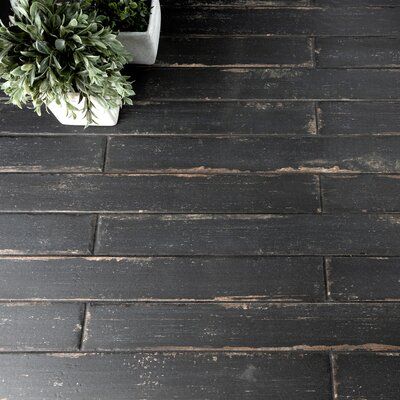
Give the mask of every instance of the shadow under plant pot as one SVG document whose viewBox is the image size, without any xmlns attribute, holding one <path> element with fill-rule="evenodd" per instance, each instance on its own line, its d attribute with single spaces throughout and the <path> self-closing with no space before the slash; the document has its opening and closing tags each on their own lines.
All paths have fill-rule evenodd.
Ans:
<svg viewBox="0 0 400 400">
<path fill-rule="evenodd" d="M 130 63 L 139 64 L 150 65 L 155 63 L 158 49 L 161 25 L 161 9 L 159 0 L 152 0 L 151 3 L 151 14 L 150 14 L 148 27 L 145 32 L 130 32 L 124 31 L 119 33 L 118 38 L 131 55 Z"/>
</svg>

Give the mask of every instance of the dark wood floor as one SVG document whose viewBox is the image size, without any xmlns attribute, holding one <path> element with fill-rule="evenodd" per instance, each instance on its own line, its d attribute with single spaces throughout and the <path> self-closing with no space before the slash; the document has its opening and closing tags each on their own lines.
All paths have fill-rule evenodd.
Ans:
<svg viewBox="0 0 400 400">
<path fill-rule="evenodd" d="M 157 66 L 127 69 L 136 78 L 136 105 L 123 109 L 120 124 L 114 128 L 73 128 L 58 125 L 52 116 L 39 117 L 0 102 L 0 400 L 21 400 L 399 400 L 400 385 L 400 1 L 389 0 L 163 0 L 163 33 Z"/>
</svg>

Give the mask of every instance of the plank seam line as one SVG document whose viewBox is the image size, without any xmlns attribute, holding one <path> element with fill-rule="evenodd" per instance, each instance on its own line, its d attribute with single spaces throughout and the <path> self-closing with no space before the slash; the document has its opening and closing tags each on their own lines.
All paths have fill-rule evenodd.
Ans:
<svg viewBox="0 0 400 400">
<path fill-rule="evenodd" d="M 103 173 L 106 171 L 106 166 L 108 153 L 109 147 L 109 142 L 110 140 L 108 136 L 106 136 L 105 141 L 103 156 L 102 169 L 101 169 Z"/>
<path fill-rule="evenodd" d="M 324 213 L 324 206 L 323 197 L 322 184 L 322 180 L 321 175 L 319 175 L 317 176 L 318 184 L 319 199 L 320 205 L 321 213 Z M 356 209 L 355 211 L 357 211 Z"/>
<path fill-rule="evenodd" d="M 316 69 L 317 68 L 316 55 L 316 39 L 315 37 L 311 37 L 309 40 L 310 45 L 311 57 L 312 64 L 312 68 Z"/>
<path fill-rule="evenodd" d="M 281 253 L 253 254 L 239 254 L 235 255 L 229 254 L 155 254 L 151 255 L 147 254 L 99 254 L 93 255 L 85 253 L 70 253 L 56 252 L 54 253 L 36 253 L 14 254 L 16 253 L 1 254 L 0 259 L 68 259 L 81 258 L 90 260 L 103 259 L 114 259 L 118 258 L 131 259 L 135 258 L 140 259 L 149 259 L 154 258 L 158 259 L 163 258 L 249 258 L 316 258 L 323 257 L 324 253 Z M 346 253 L 328 254 L 328 256 L 332 258 L 356 258 L 367 259 L 371 258 L 384 259 L 395 259 L 400 258 L 400 253 L 388 254 L 378 254 L 374 253 L 368 254 Z"/>
<path fill-rule="evenodd" d="M 337 373 L 336 356 L 331 351 L 329 354 L 330 365 L 331 379 L 332 400 L 338 400 L 339 396 L 338 395 L 338 390 Z"/>
<path fill-rule="evenodd" d="M 314 101 L 313 104 L 313 109 L 315 121 L 316 135 L 319 135 L 320 133 L 320 129 L 319 112 L 319 103 L 316 101 Z M 335 137 L 338 136 L 340 135 L 335 135 Z"/>
<path fill-rule="evenodd" d="M 159 354 L 166 353 L 240 353 L 244 354 L 248 353 L 269 354 L 286 354 L 290 353 L 297 354 L 324 354 L 335 353 L 332 355 L 341 354 L 384 354 L 394 356 L 400 356 L 400 347 L 392 348 L 390 346 L 386 349 L 373 350 L 355 349 L 356 350 L 346 348 L 342 349 L 338 345 L 338 349 L 332 348 L 334 346 L 328 346 L 322 349 L 318 345 L 314 349 L 307 347 L 302 348 L 290 347 L 289 348 L 283 347 L 254 348 L 242 347 L 218 348 L 203 347 L 195 348 L 187 346 L 178 347 L 176 346 L 169 346 L 167 347 L 150 347 L 127 349 L 112 349 L 92 348 L 79 352 L 75 350 L 56 350 L 52 349 L 48 350 L 43 349 L 31 350 L 21 349 L 0 351 L 0 358 L 4 355 L 42 354 L 47 355 L 55 354 L 60 356 L 65 355 L 67 359 L 69 355 L 78 357 L 80 356 L 102 354 L 159 353 Z M 339 399 L 336 396 L 335 400 Z"/>
<path fill-rule="evenodd" d="M 326 301 L 331 301 L 330 290 L 330 283 L 329 279 L 330 279 L 328 271 L 328 268 L 330 264 L 330 260 L 329 258 L 324 256 L 323 259 L 323 267 L 324 281 L 325 295 Z"/>
<path fill-rule="evenodd" d="M 79 351 L 82 351 L 83 347 L 86 337 L 87 327 L 88 323 L 89 309 L 90 305 L 86 302 L 84 304 L 84 309 L 82 321 L 81 327 L 82 326 L 81 330 L 81 334 L 79 342 Z"/>
<path fill-rule="evenodd" d="M 94 255 L 95 254 L 95 250 L 97 239 L 98 233 L 99 227 L 98 229 L 99 221 L 99 214 L 96 214 L 94 217 L 91 239 L 90 247 L 89 251 L 91 255 Z M 84 212 L 81 214 L 85 214 Z M 91 214 L 93 213 L 89 213 L 87 214 Z"/>
</svg>

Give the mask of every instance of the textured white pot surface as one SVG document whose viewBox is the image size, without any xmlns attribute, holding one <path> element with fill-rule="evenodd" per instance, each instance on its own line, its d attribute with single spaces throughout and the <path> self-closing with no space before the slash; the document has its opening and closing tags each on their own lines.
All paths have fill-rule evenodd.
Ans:
<svg viewBox="0 0 400 400">
<path fill-rule="evenodd" d="M 151 12 L 147 31 L 143 32 L 120 32 L 118 38 L 131 55 L 131 63 L 140 64 L 150 65 L 155 63 L 158 49 L 161 25 L 161 10 L 159 0 L 152 0 L 151 5 Z"/>
<path fill-rule="evenodd" d="M 79 95 L 75 93 L 68 96 L 68 100 L 78 109 L 75 113 L 76 117 L 74 118 L 72 114 L 68 110 L 65 101 L 62 101 L 60 105 L 55 102 L 50 103 L 48 107 L 61 124 L 65 125 L 84 126 L 88 125 L 87 123 L 87 119 L 83 110 L 85 102 L 85 100 L 79 101 Z M 97 98 L 91 98 L 91 101 L 94 106 L 92 109 L 93 113 L 93 123 L 90 123 L 91 126 L 113 126 L 117 124 L 119 116 L 120 107 L 117 107 L 108 109 L 101 104 Z"/>
</svg>

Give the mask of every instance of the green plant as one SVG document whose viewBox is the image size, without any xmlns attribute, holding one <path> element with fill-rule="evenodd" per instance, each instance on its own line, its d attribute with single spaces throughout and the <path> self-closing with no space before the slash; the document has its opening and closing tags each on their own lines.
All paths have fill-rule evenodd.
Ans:
<svg viewBox="0 0 400 400">
<path fill-rule="evenodd" d="M 150 11 L 149 0 L 82 0 L 84 7 L 88 7 L 90 9 L 99 11 L 98 13 L 106 16 L 109 24 L 113 29 L 123 31 L 146 31 L 148 26 Z"/>
<path fill-rule="evenodd" d="M 75 115 L 76 107 L 68 101 L 68 93 L 79 93 L 81 100 L 85 101 L 85 111 L 89 123 L 93 121 L 94 114 L 91 98 L 96 97 L 105 106 L 109 108 L 132 103 L 130 96 L 134 95 L 131 84 L 126 76 L 121 75 L 121 69 L 127 61 L 127 55 L 123 47 L 109 27 L 103 25 L 104 18 L 95 12 L 84 12 L 78 2 L 66 2 L 60 3 L 55 0 L 12 0 L 13 15 L 8 26 L 0 24 L 0 77 L 5 80 L 1 87 L 10 98 L 10 102 L 20 107 L 32 102 L 34 110 L 40 115 L 42 105 L 47 105 L 54 101 L 60 104 L 65 101 L 69 112 Z"/>
</svg>

